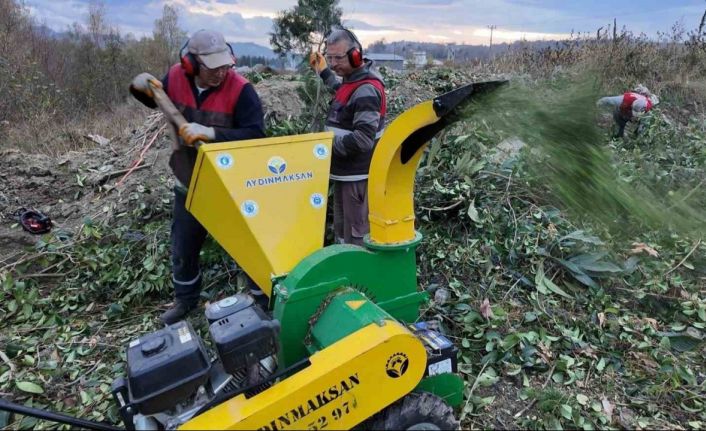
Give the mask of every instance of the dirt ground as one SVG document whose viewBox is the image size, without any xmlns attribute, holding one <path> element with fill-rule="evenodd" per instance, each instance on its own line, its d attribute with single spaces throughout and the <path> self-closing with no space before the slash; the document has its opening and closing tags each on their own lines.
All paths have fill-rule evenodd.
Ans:
<svg viewBox="0 0 706 431">
<path fill-rule="evenodd" d="M 18 217 L 23 208 L 37 210 L 50 217 L 55 229 L 70 235 L 88 218 L 98 222 L 118 216 L 125 207 L 130 191 L 140 186 L 153 191 L 155 198 L 159 196 L 159 189 L 170 186 L 167 163 L 169 144 L 167 136 L 158 136 L 155 143 L 145 152 L 143 159 L 135 170 L 119 186 L 115 185 L 139 158 L 142 148 L 140 144 L 147 135 L 150 139 L 157 133 L 159 128 L 153 118 L 151 125 L 124 141 L 98 145 L 84 152 L 70 152 L 56 159 L 40 154 L 27 154 L 15 149 L 0 150 L 0 251 L 5 258 L 22 251 L 36 242 L 40 238 L 25 231 L 18 225 Z"/>
<path fill-rule="evenodd" d="M 159 112 L 146 116 L 143 126 L 134 131 L 126 130 L 123 135 L 111 140 L 85 137 L 89 144 L 85 151 L 72 151 L 56 158 L 41 154 L 30 154 L 14 148 L 0 149 L 0 262 L 6 262 L 34 245 L 40 237 L 24 231 L 18 222 L 22 208 L 38 210 L 51 218 L 55 232 L 59 230 L 71 236 L 88 217 L 94 222 L 104 222 L 118 217 L 126 211 L 132 193 L 138 189 L 147 206 L 154 200 L 163 198 L 165 192 L 173 187 L 173 179 L 168 164 L 171 149 L 170 138 L 164 128 L 164 120 Z M 295 93 L 298 82 L 281 78 L 257 83 L 256 89 L 261 98 L 267 117 L 280 120 L 301 115 L 304 105 Z M 134 171 L 127 173 L 135 165 Z"/>
</svg>

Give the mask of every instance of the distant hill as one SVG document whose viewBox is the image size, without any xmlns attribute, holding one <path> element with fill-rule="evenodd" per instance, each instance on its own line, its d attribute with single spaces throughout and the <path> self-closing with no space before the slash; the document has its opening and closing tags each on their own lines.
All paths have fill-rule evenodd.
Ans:
<svg viewBox="0 0 706 431">
<path fill-rule="evenodd" d="M 270 48 L 264 46 L 249 42 L 230 42 L 230 46 L 231 45 L 237 57 L 242 57 L 246 56 L 253 57 L 263 57 L 269 59 L 273 59 L 278 57 Z"/>
</svg>

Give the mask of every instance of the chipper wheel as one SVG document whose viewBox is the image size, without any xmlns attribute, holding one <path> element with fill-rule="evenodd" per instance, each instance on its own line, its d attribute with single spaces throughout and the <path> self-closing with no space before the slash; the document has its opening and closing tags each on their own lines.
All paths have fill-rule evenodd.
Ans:
<svg viewBox="0 0 706 431">
<path fill-rule="evenodd" d="M 459 430 L 459 423 L 454 416 L 453 409 L 440 398 L 430 393 L 424 392 L 410 393 L 368 420 L 365 424 L 365 429 L 376 430 Z"/>
</svg>

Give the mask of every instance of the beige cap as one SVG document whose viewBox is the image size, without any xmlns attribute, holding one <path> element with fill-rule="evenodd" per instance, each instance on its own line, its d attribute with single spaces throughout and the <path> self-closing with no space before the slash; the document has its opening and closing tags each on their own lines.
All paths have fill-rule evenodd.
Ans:
<svg viewBox="0 0 706 431">
<path fill-rule="evenodd" d="M 234 63 L 230 50 L 222 34 L 214 31 L 204 30 L 200 30 L 193 34 L 188 43 L 187 47 L 189 53 L 197 55 L 200 60 L 207 68 L 212 69 L 220 67 L 225 65 L 229 65 Z"/>
</svg>

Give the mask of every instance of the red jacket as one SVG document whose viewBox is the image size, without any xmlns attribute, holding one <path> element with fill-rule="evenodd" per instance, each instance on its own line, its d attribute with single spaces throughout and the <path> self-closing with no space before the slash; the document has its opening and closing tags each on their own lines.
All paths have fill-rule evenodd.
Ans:
<svg viewBox="0 0 706 431">
<path fill-rule="evenodd" d="M 243 90 L 249 83 L 246 79 L 232 70 L 228 71 L 224 80 L 218 87 L 209 89 L 204 99 L 199 101 L 192 78 L 188 77 L 180 64 L 176 64 L 169 69 L 165 82 L 166 93 L 176 107 L 183 115 L 188 122 L 195 122 L 209 127 L 231 129 L 241 127 L 236 121 L 236 106 Z M 197 151 L 192 147 L 182 146 L 171 154 L 170 165 L 176 177 L 184 186 L 189 187 L 191 176 L 196 159 Z M 264 133 L 257 134 L 249 133 L 254 136 L 244 136 L 240 139 L 264 137 Z M 223 141 L 223 138 L 218 139 L 218 128 L 216 141 Z"/>
<path fill-rule="evenodd" d="M 623 96 L 623 101 L 620 107 L 621 114 L 627 118 L 631 118 L 633 114 L 632 110 L 634 102 L 640 99 L 644 99 L 646 103 L 646 107 L 645 112 L 649 112 L 652 108 L 652 103 L 649 98 L 641 94 L 632 92 L 626 92 Z"/>
</svg>

